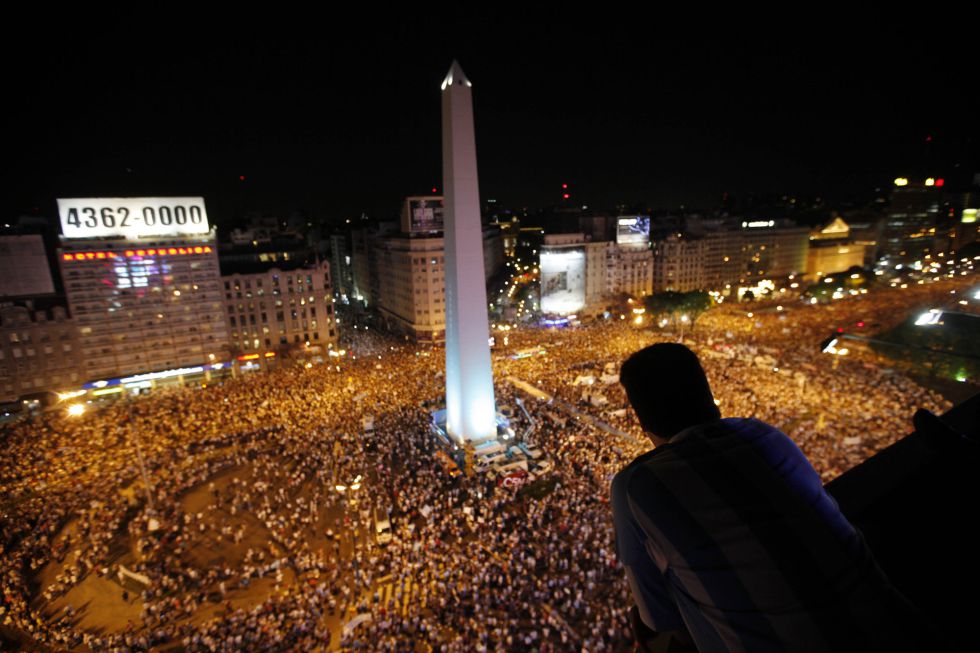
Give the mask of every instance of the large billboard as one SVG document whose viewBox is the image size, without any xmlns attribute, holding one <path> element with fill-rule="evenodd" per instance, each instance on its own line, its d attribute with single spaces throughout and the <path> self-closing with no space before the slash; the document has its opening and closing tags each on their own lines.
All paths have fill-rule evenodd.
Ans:
<svg viewBox="0 0 980 653">
<path fill-rule="evenodd" d="M 405 233 L 443 231 L 443 198 L 439 196 L 429 196 L 427 197 L 410 197 L 406 199 L 406 204 L 403 212 L 402 229 Z"/>
<path fill-rule="evenodd" d="M 617 223 L 616 243 L 620 245 L 627 244 L 641 244 L 645 245 L 649 243 L 650 229 L 650 216 L 631 216 L 629 217 L 619 217 Z"/>
<path fill-rule="evenodd" d="M 586 256 L 583 248 L 563 248 L 559 250 L 542 250 L 540 258 L 540 285 L 541 299 L 540 308 L 543 313 L 548 314 L 566 315 L 581 310 L 585 305 L 586 286 L 585 277 Z"/>
<path fill-rule="evenodd" d="M 57 200 L 62 231 L 66 239 L 78 239 L 112 237 L 122 237 L 133 240 L 150 237 L 208 234 L 210 230 L 203 197 L 126 197 L 122 198 L 74 198 Z"/>
</svg>

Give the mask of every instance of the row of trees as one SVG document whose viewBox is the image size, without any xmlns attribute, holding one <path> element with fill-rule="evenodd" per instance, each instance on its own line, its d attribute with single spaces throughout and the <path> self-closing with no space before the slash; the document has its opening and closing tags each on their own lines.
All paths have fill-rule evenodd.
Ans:
<svg viewBox="0 0 980 653">
<path fill-rule="evenodd" d="M 682 329 L 688 326 L 693 327 L 699 317 L 713 305 L 713 301 L 707 291 L 699 290 L 700 291 L 683 292 L 669 291 L 648 296 L 644 300 L 644 304 L 648 317 L 658 323 L 666 318 L 668 324 L 679 325 Z"/>
</svg>

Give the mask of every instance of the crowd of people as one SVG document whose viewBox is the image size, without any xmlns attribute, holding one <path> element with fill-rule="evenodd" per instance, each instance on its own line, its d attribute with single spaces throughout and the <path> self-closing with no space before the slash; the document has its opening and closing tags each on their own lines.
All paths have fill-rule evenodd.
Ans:
<svg viewBox="0 0 980 653">
<path fill-rule="evenodd" d="M 6 634 L 55 650 L 138 651 L 179 646 L 188 651 L 292 650 L 629 651 L 629 592 L 615 555 L 608 494 L 611 477 L 648 446 L 614 377 L 620 361 L 643 346 L 679 335 L 615 320 L 564 330 L 519 329 L 493 354 L 498 406 L 509 406 L 517 436 L 547 453 L 555 469 L 531 487 L 505 488 L 476 473 L 451 479 L 432 457 L 441 445 L 431 434 L 431 410 L 442 402 L 442 352 L 362 332 L 346 344 L 347 357 L 310 368 L 292 367 L 241 376 L 206 388 L 172 388 L 98 407 L 77 418 L 51 414 L 6 428 L 0 448 L 0 625 Z M 754 416 L 779 427 L 797 441 L 826 481 L 907 433 L 916 407 L 942 412 L 950 404 L 865 352 L 839 358 L 820 353 L 819 341 L 837 327 L 874 316 L 888 321 L 927 300 L 927 291 L 914 288 L 873 292 L 826 307 L 761 305 L 750 317 L 744 305 L 708 311 L 683 337 L 701 358 L 724 416 Z M 379 514 L 390 515 L 391 542 L 379 544 L 374 527 Z M 551 404 L 532 397 L 507 379 L 530 383 L 558 400 Z M 80 605 L 86 583 L 115 589 Z M 527 359 L 509 355 L 533 345 L 547 352 Z M 105 627 L 85 627 L 101 609 Z"/>
</svg>

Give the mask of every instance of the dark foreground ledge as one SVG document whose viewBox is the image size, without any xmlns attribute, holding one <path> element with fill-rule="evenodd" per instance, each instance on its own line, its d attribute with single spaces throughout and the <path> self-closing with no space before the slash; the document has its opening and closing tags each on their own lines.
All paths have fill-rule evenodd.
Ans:
<svg viewBox="0 0 980 653">
<path fill-rule="evenodd" d="M 980 394 L 976 394 L 938 418 L 924 412 L 916 413 L 914 432 L 826 485 L 848 519 L 860 529 L 882 568 L 896 586 L 932 620 L 962 650 L 972 650 L 976 643 L 976 598 L 980 585 L 980 550 L 972 529 L 980 512 Z"/>
</svg>

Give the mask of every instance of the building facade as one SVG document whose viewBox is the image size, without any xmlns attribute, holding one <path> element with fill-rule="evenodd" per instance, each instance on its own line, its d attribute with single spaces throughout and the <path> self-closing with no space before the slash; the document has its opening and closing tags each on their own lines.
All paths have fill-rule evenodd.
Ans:
<svg viewBox="0 0 980 653">
<path fill-rule="evenodd" d="M 653 285 L 653 253 L 646 244 L 618 244 L 612 241 L 593 242 L 584 233 L 545 234 L 539 257 L 540 281 L 540 309 L 543 314 L 566 315 L 577 313 L 598 313 L 608 299 L 623 295 L 641 297 L 651 294 Z"/>
<path fill-rule="evenodd" d="M 374 240 L 372 250 L 377 269 L 377 300 L 375 305 L 384 324 L 391 330 L 408 335 L 419 341 L 442 342 L 445 338 L 445 260 L 444 239 L 440 236 L 413 236 L 400 234 L 380 237 Z M 483 234 L 484 277 L 488 279 L 500 272 L 504 264 L 503 243 L 498 229 L 484 229 Z"/>
<path fill-rule="evenodd" d="M 652 293 L 653 285 L 653 254 L 648 245 L 638 246 L 617 245 L 610 242 L 607 246 L 607 293 L 611 296 L 625 294 L 634 297 L 643 297 Z"/>
<path fill-rule="evenodd" d="M 84 380 L 93 382 L 127 375 L 141 375 L 200 367 L 227 357 L 228 333 L 224 317 L 215 231 L 209 225 L 202 197 L 152 197 L 148 198 L 82 198 L 58 200 L 62 231 L 57 255 L 70 313 L 79 331 L 80 374 Z"/>
<path fill-rule="evenodd" d="M 330 262 L 332 286 L 335 293 L 348 300 L 353 296 L 354 289 L 352 259 L 351 241 L 349 230 L 348 232 L 331 234 L 329 239 L 330 245 Z"/>
<path fill-rule="evenodd" d="M 954 225 L 946 220 L 944 212 L 946 201 L 945 186 L 942 179 L 911 180 L 906 178 L 899 178 L 895 180 L 884 222 L 877 256 L 893 264 L 901 264 L 923 259 L 927 254 L 932 255 L 949 248 L 949 229 Z"/>
<path fill-rule="evenodd" d="M 801 273 L 806 269 L 810 230 L 788 222 L 724 220 L 700 223 L 697 227 L 669 233 L 653 239 L 653 291 L 723 290 L 740 285 L 753 285 L 766 278 L 778 278 Z"/>
<path fill-rule="evenodd" d="M 863 267 L 866 259 L 866 251 L 873 244 L 856 241 L 850 236 L 850 227 L 838 216 L 821 228 L 811 233 L 807 260 L 806 279 L 815 280 L 829 274 L 845 271 L 852 267 Z"/>
<path fill-rule="evenodd" d="M 0 307 L 0 401 L 13 401 L 26 395 L 39 392 L 64 390 L 76 388 L 82 381 L 79 366 L 81 350 L 78 331 L 63 306 L 53 306 L 49 308 L 35 308 L 30 306 L 7 304 Z"/>
<path fill-rule="evenodd" d="M 706 287 L 705 267 L 709 259 L 706 255 L 707 240 L 703 238 L 684 238 L 678 233 L 672 233 L 665 237 L 653 241 L 653 286 L 656 292 L 668 290 L 687 292 L 701 289 Z"/>
<path fill-rule="evenodd" d="M 87 381 L 125 375 L 196 366 L 227 357 L 228 332 L 225 325 L 214 230 L 207 235 L 131 240 L 121 239 L 63 240 L 59 258 L 70 311 L 79 329 L 82 369 Z"/>
<path fill-rule="evenodd" d="M 249 360 L 257 353 L 264 359 L 269 352 L 274 356 L 292 355 L 311 348 L 327 348 L 337 341 L 337 331 L 329 262 L 322 262 L 308 266 L 279 264 L 273 267 L 227 269 L 221 279 L 224 296 L 223 314 L 226 318 L 231 353 L 237 358 Z"/>
</svg>

